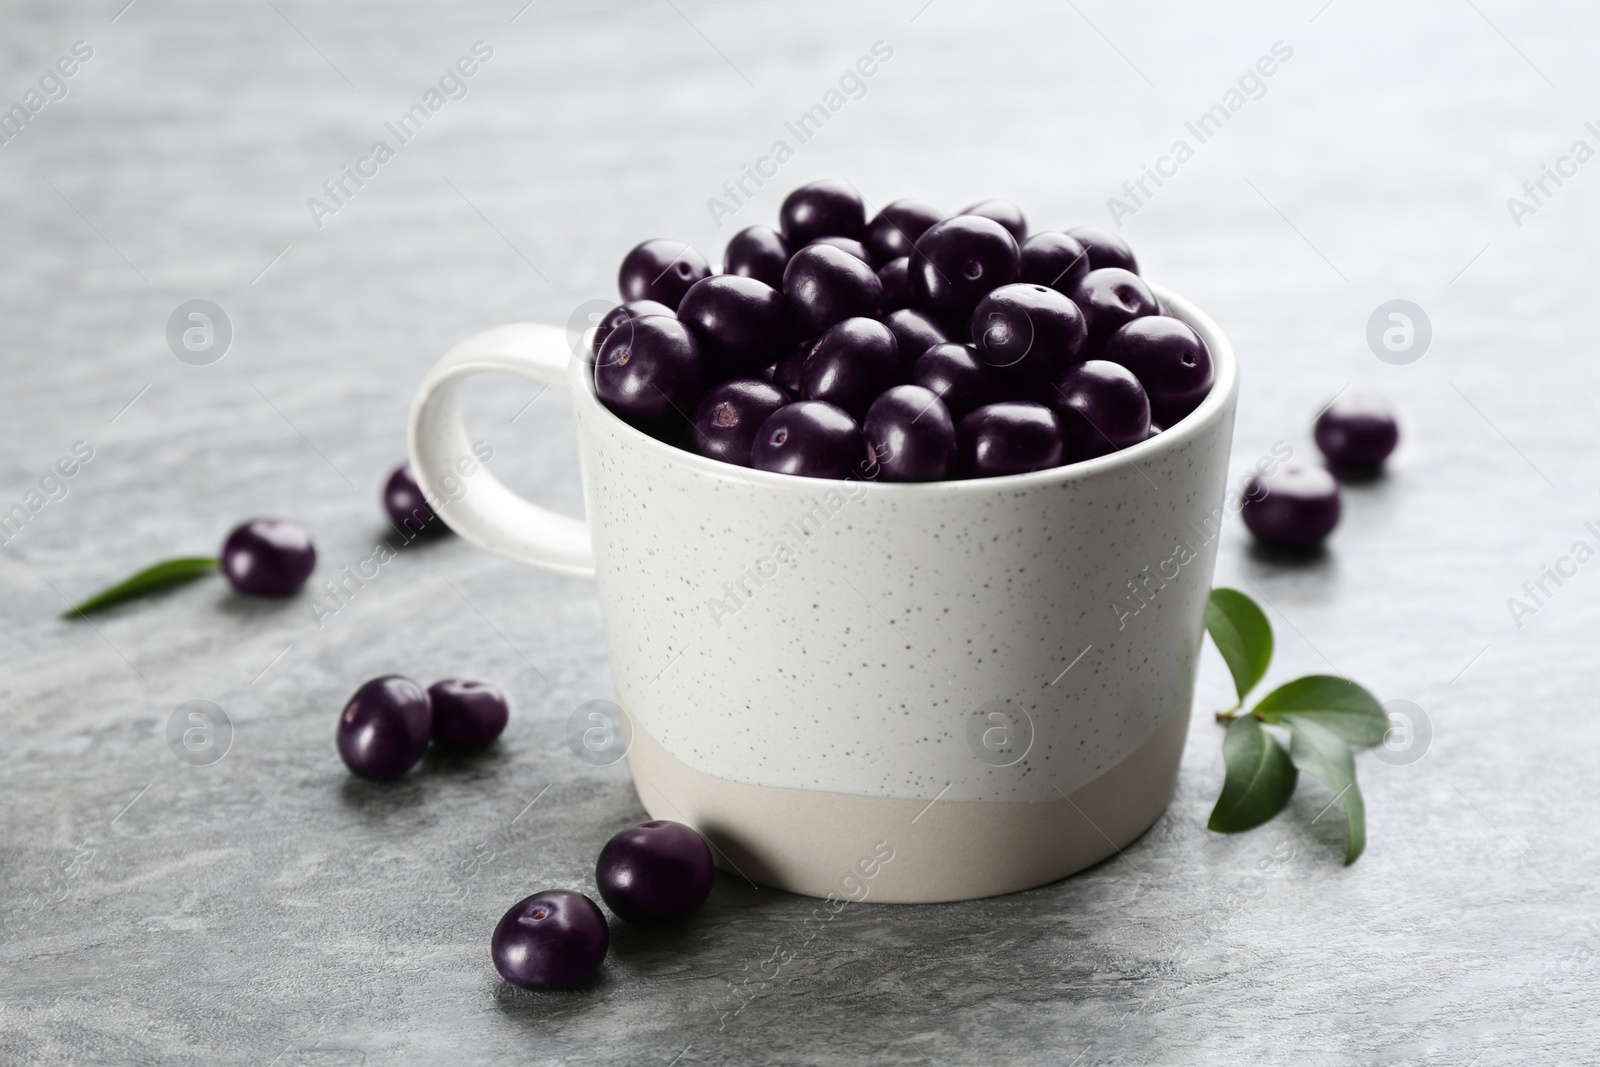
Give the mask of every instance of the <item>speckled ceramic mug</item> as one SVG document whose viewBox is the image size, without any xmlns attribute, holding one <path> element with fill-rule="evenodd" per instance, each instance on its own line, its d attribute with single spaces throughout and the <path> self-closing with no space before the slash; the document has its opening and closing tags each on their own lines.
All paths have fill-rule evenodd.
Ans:
<svg viewBox="0 0 1600 1067">
<path fill-rule="evenodd" d="M 576 415 L 588 522 L 557 515 L 519 497 L 480 469 L 466 494 L 441 506 L 448 524 L 466 539 L 513 559 L 597 582 L 619 704 L 632 722 L 630 762 L 640 799 L 652 816 L 691 823 L 713 840 L 724 866 L 755 881 L 806 894 L 900 902 L 965 899 L 1015 891 L 1057 879 L 1103 859 L 1145 832 L 1170 802 L 1183 749 L 1215 553 L 1237 391 L 1236 361 L 1226 338 L 1206 316 L 1178 296 L 1156 289 L 1168 309 L 1204 337 L 1217 367 L 1214 390 L 1193 414 L 1154 438 L 1113 455 L 1026 475 L 920 484 L 814 480 L 735 467 L 666 445 L 629 427 L 599 404 L 586 361 L 572 357 L 564 330 L 525 323 L 500 327 L 461 341 L 427 375 L 412 409 L 409 450 L 420 485 L 438 498 L 471 445 L 461 422 L 460 389 L 467 376 L 497 371 L 568 388 Z"/>
</svg>

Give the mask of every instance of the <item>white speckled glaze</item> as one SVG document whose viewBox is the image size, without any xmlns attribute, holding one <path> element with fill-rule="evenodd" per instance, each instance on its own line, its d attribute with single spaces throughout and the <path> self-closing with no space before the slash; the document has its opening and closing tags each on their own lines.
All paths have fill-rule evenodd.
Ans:
<svg viewBox="0 0 1600 1067">
<path fill-rule="evenodd" d="M 563 331 L 528 324 L 502 327 L 463 341 L 429 373 L 412 412 L 411 457 L 422 487 L 442 498 L 443 473 L 471 450 L 459 418 L 459 385 L 467 374 L 498 370 L 568 385 L 576 415 L 589 524 L 554 515 L 515 496 L 480 469 L 465 495 L 442 509 L 451 526 L 470 540 L 513 558 L 597 580 L 619 702 L 660 750 L 693 773 L 731 784 L 906 801 L 1041 802 L 1074 794 L 1137 751 L 1190 706 L 1214 559 L 1237 390 L 1236 363 L 1227 340 L 1209 319 L 1178 296 L 1157 289 L 1168 309 L 1203 335 L 1216 362 L 1216 386 L 1197 412 L 1153 439 L 1111 456 L 1021 476 L 925 484 L 839 483 L 747 470 L 666 446 L 628 427 L 597 402 L 587 365 L 570 357 Z M 977 759 L 966 736 L 972 710 L 997 701 L 1026 711 L 1034 734 L 1024 759 L 1003 768 Z M 1176 774 L 1176 756 L 1127 787 L 1165 802 Z"/>
</svg>

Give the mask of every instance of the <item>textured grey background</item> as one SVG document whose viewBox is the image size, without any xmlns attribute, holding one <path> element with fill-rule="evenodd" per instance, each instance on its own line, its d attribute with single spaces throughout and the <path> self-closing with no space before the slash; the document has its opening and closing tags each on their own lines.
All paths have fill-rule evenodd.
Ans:
<svg viewBox="0 0 1600 1067">
<path fill-rule="evenodd" d="M 282 0 L 33 3 L 0 13 L 0 103 L 11 104 L 79 38 L 95 56 L 0 156 L 0 509 L 14 504 L 80 438 L 96 457 L 0 554 L 0 1059 L 6 1062 L 273 1063 L 1521 1063 L 1591 1059 L 1600 931 L 1595 919 L 1598 565 L 1586 565 L 1519 629 L 1505 603 L 1598 520 L 1590 207 L 1600 163 L 1588 164 L 1519 228 L 1504 203 L 1596 118 L 1595 14 L 1555 2 L 1311 0 L 1201 10 L 1186 4 L 648 2 L 334 5 Z M 306 603 L 244 604 L 212 580 L 83 625 L 54 618 L 73 599 L 166 553 L 210 551 L 231 524 L 254 513 L 295 516 L 316 531 L 324 579 L 386 535 L 375 500 L 420 373 L 459 336 L 507 320 L 563 321 L 582 300 L 610 295 L 615 261 L 643 235 L 678 235 L 715 254 L 723 240 L 704 203 L 881 38 L 895 56 L 733 223 L 771 221 L 784 188 L 819 175 L 847 176 L 876 201 L 916 194 L 952 208 L 989 194 L 1016 198 L 1041 227 L 1106 221 L 1105 202 L 1281 38 L 1295 56 L 1125 227 L 1151 275 L 1198 301 L 1231 333 L 1245 368 L 1235 470 L 1283 439 L 1305 452 L 1309 416 L 1343 386 L 1380 389 L 1400 405 L 1406 437 L 1388 479 L 1352 491 L 1327 555 L 1298 565 L 1256 554 L 1236 521 L 1224 541 L 1218 577 L 1269 600 L 1282 647 L 1269 682 L 1334 665 L 1381 694 L 1425 708 L 1435 736 L 1412 766 L 1359 758 L 1371 819 L 1367 856 L 1341 868 L 1342 823 L 1314 783 L 1271 825 L 1232 839 L 1203 829 L 1220 780 L 1220 732 L 1203 714 L 1225 699 L 1226 673 L 1209 652 L 1176 802 L 1126 856 L 1059 884 L 993 901 L 929 907 L 850 906 L 809 942 L 800 924 L 813 902 L 726 879 L 686 930 L 656 936 L 619 928 L 603 979 L 575 995 L 510 992 L 488 964 L 487 934 L 505 906 L 538 886 L 589 887 L 598 844 L 641 811 L 621 768 L 590 769 L 567 752 L 567 715 L 610 689 L 592 589 L 501 561 L 455 541 L 408 549 L 320 631 Z M 393 789 L 352 782 L 330 744 L 336 710 L 360 680 L 387 671 L 496 678 L 516 694 L 515 720 L 499 752 L 482 761 L 436 762 Z M 566 413 L 525 385 L 483 386 L 473 416 L 504 478 L 571 511 L 580 507 Z M 320 231 L 304 204 L 480 38 L 494 59 Z M 179 764 L 162 739 L 170 711 L 191 698 L 216 701 L 236 724 L 232 751 L 209 768 Z M 181 301 L 204 297 L 225 307 L 237 336 L 221 363 L 193 368 L 166 350 L 164 322 Z M 1380 364 L 1363 338 L 1373 308 L 1401 296 L 1427 309 L 1436 337 L 1418 364 Z"/>
</svg>

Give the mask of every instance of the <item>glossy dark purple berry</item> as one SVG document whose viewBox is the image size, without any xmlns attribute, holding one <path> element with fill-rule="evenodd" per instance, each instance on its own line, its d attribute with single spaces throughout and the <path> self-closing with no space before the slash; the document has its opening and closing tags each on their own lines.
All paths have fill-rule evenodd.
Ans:
<svg viewBox="0 0 1600 1067">
<path fill-rule="evenodd" d="M 786 197 L 780 209 L 780 228 L 793 249 L 825 236 L 861 237 L 865 227 L 865 212 L 861 197 L 850 184 L 837 180 L 825 179 L 798 187 Z"/>
<path fill-rule="evenodd" d="M 1099 268 L 1091 271 L 1079 284 L 1072 298 L 1082 312 L 1087 324 L 1088 334 L 1085 355 L 1097 357 L 1112 334 L 1132 320 L 1160 313 L 1157 301 L 1147 284 L 1135 274 L 1122 268 Z"/>
<path fill-rule="evenodd" d="M 273 519 L 255 519 L 240 525 L 229 533 L 221 549 L 220 568 L 237 592 L 253 596 L 270 597 L 286 597 L 298 592 L 315 567 L 316 553 L 307 528 L 295 522 Z"/>
<path fill-rule="evenodd" d="M 976 408 L 999 400 L 1000 385 L 995 371 L 978 358 L 973 346 L 947 342 L 928 348 L 916 362 L 912 374 L 912 384 L 924 387 L 939 396 L 957 422 Z"/>
<path fill-rule="evenodd" d="M 707 277 L 688 289 L 678 308 L 678 318 L 693 331 L 701 354 L 711 371 L 718 375 L 752 375 L 771 363 L 789 340 L 789 315 L 783 295 L 763 281 L 738 275 L 724 274 Z"/>
<path fill-rule="evenodd" d="M 715 863 L 711 848 L 705 838 L 693 828 L 673 821 L 652 820 L 619 832 L 609 840 L 600 853 L 596 867 L 596 882 L 603 900 L 618 917 L 635 924 L 659 924 L 686 918 L 702 905 L 713 888 Z"/>
<path fill-rule="evenodd" d="M 888 262 L 878 269 L 878 275 L 883 287 L 883 310 L 888 313 L 912 307 L 915 301 L 909 286 L 908 269 L 909 259 L 903 256 Z"/>
<path fill-rule="evenodd" d="M 818 238 L 809 244 L 815 245 L 820 244 L 833 246 L 847 252 L 872 266 L 877 267 L 875 262 L 867 249 L 861 241 L 851 238 L 833 235 Z"/>
<path fill-rule="evenodd" d="M 712 388 L 694 411 L 692 441 L 695 451 L 701 455 L 746 467 L 751 466 L 751 447 L 756 434 L 769 416 L 791 401 L 791 397 L 778 387 L 763 381 L 747 378 L 728 380 Z"/>
<path fill-rule="evenodd" d="M 948 325 L 966 326 L 978 301 L 990 291 L 1016 281 L 1020 274 L 1020 253 L 1015 240 L 1002 225 L 982 216 L 955 216 L 931 226 L 917 241 L 910 260 L 909 281 L 919 306 Z"/>
<path fill-rule="evenodd" d="M 727 245 L 724 258 L 724 273 L 753 278 L 781 291 L 783 272 L 790 255 L 790 248 L 784 236 L 770 227 L 758 225 L 746 228 L 735 235 Z"/>
<path fill-rule="evenodd" d="M 491 940 L 491 957 L 498 972 L 510 984 L 528 988 L 556 988 L 580 985 L 598 970 L 609 948 L 609 926 L 599 906 L 582 894 L 565 890 L 548 890 L 523 899 L 509 909 L 496 926 Z"/>
<path fill-rule="evenodd" d="M 871 254 L 881 263 L 909 255 L 917 239 L 931 226 L 947 217 L 943 211 L 927 202 L 909 198 L 904 198 L 890 202 L 868 223 L 863 241 Z"/>
<path fill-rule="evenodd" d="M 502 690 L 488 683 L 462 679 L 446 679 L 433 684 L 427 690 L 433 713 L 432 738 L 435 743 L 446 748 L 466 750 L 482 748 L 492 744 L 503 732 L 509 720 L 509 703 Z"/>
<path fill-rule="evenodd" d="M 1025 401 L 1005 401 L 980 407 L 967 414 L 958 424 L 956 469 L 963 477 L 976 478 L 1023 473 L 1060 466 L 1065 458 L 1062 428 L 1057 415 L 1043 404 Z"/>
<path fill-rule="evenodd" d="M 1033 234 L 1021 246 L 1021 281 L 1045 285 L 1070 297 L 1091 268 L 1088 255 L 1082 244 L 1068 234 L 1054 231 L 1047 231 Z"/>
<path fill-rule="evenodd" d="M 696 339 L 687 326 L 675 318 L 655 316 L 633 320 L 632 329 L 615 331 L 597 353 L 595 365 L 596 392 L 608 408 L 629 423 L 648 430 L 687 417 L 704 393 L 707 373 Z"/>
<path fill-rule="evenodd" d="M 1122 365 L 1104 360 L 1088 360 L 1070 368 L 1055 382 L 1052 406 L 1060 417 L 1066 439 L 1068 458 L 1073 461 L 1095 457 L 1117 451 L 1149 438 L 1150 405 L 1144 389 L 1132 372 Z"/>
<path fill-rule="evenodd" d="M 836 323 L 855 316 L 877 317 L 882 310 L 883 286 L 872 267 L 854 255 L 829 245 L 809 245 L 799 250 L 791 259 L 784 273 L 783 291 L 797 320 L 811 331 L 821 333 Z"/>
<path fill-rule="evenodd" d="M 619 289 L 624 301 L 653 300 L 675 310 L 690 286 L 710 274 L 710 267 L 704 256 L 686 243 L 670 239 L 653 239 L 643 242 L 630 251 L 624 259 L 619 272 Z"/>
<path fill-rule="evenodd" d="M 885 391 L 870 405 L 863 428 L 871 459 L 876 465 L 876 478 L 894 482 L 932 481 L 944 478 L 954 457 L 956 442 L 955 424 L 943 401 L 931 390 L 915 385 L 899 385 Z"/>
<path fill-rule="evenodd" d="M 674 316 L 674 311 L 665 305 L 653 300 L 637 300 L 627 302 L 616 307 L 602 316 L 596 326 L 591 343 L 591 355 L 596 354 L 611 334 L 619 328 L 638 318 L 654 315 Z"/>
<path fill-rule="evenodd" d="M 1341 498 L 1338 483 L 1330 473 L 1319 467 L 1291 462 L 1271 474 L 1254 476 L 1246 486 L 1242 511 L 1246 526 L 1263 542 L 1283 547 L 1304 548 L 1319 544 L 1336 526 L 1341 512 Z"/>
<path fill-rule="evenodd" d="M 387 480 L 383 495 L 385 509 L 394 526 L 409 537 L 426 532 L 431 534 L 445 532 L 448 528 L 436 515 L 428 504 L 408 462 L 394 469 Z"/>
<path fill-rule="evenodd" d="M 1007 370 L 1035 382 L 1048 382 L 1082 358 L 1086 334 L 1084 317 L 1073 300 L 1042 284 L 1016 283 L 995 289 L 980 300 L 972 314 L 970 330 L 978 356 L 990 366 Z"/>
<path fill-rule="evenodd" d="M 1093 226 L 1080 226 L 1068 230 L 1067 234 L 1077 240 L 1087 250 L 1091 270 L 1112 267 L 1124 269 L 1137 274 L 1138 266 L 1133 250 L 1123 239 L 1108 231 Z"/>
<path fill-rule="evenodd" d="M 422 757 L 432 736 L 433 716 L 430 697 L 417 683 L 407 678 L 392 675 L 372 679 L 359 688 L 341 712 L 336 730 L 336 741 L 339 754 L 350 770 L 360 776 L 379 781 L 392 781 L 403 777 Z"/>
<path fill-rule="evenodd" d="M 1369 394 L 1356 394 L 1337 398 L 1315 420 L 1314 432 L 1317 446 L 1332 466 L 1351 471 L 1371 470 L 1380 467 L 1393 451 L 1399 441 L 1399 430 L 1392 408 L 1382 398 Z"/>
<path fill-rule="evenodd" d="M 991 198 L 968 206 L 961 211 L 959 215 L 985 217 L 997 222 L 1005 228 L 1019 245 L 1026 239 L 1028 232 L 1025 217 L 1020 207 L 1011 201 L 999 198 Z"/>
<path fill-rule="evenodd" d="M 790 404 L 778 410 L 763 424 L 752 447 L 752 466 L 757 469 L 806 477 L 841 479 L 865 469 L 867 456 L 860 427 L 844 410 L 826 402 L 806 400 Z"/>
<path fill-rule="evenodd" d="M 805 359 L 817 343 L 817 337 L 798 342 L 790 346 L 774 365 L 773 383 L 781 389 L 791 398 L 799 398 L 801 391 L 801 374 Z"/>
<path fill-rule="evenodd" d="M 1172 425 L 1193 411 L 1210 391 L 1214 381 L 1214 368 L 1210 353 L 1202 339 L 1185 322 L 1163 315 L 1150 315 L 1128 322 L 1111 335 L 1103 349 L 1102 358 L 1124 365 L 1139 379 L 1149 397 L 1153 416 L 1164 425 Z"/>
<path fill-rule="evenodd" d="M 843 409 L 857 420 L 861 419 L 874 398 L 899 380 L 899 362 L 897 342 L 887 326 L 873 319 L 856 317 L 835 324 L 819 338 L 802 364 L 800 398 L 825 401 Z"/>
<path fill-rule="evenodd" d="M 947 332 L 933 317 L 918 309 L 908 308 L 890 312 L 882 320 L 895 337 L 901 364 L 901 379 L 909 378 L 911 370 L 920 356 L 934 345 L 948 342 L 950 338 Z"/>
</svg>

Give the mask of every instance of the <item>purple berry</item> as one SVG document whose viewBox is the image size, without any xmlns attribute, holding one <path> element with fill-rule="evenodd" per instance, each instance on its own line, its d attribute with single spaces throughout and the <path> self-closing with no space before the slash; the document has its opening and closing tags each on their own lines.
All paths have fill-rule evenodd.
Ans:
<svg viewBox="0 0 1600 1067">
<path fill-rule="evenodd" d="M 434 742 L 442 747 L 456 749 L 478 749 L 492 744 L 504 730 L 509 720 L 509 703 L 501 690 L 489 683 L 460 679 L 446 679 L 435 683 L 427 690 L 433 713 L 432 736 Z"/>
<path fill-rule="evenodd" d="M 965 416 L 958 425 L 956 467 L 963 476 L 980 478 L 1023 473 L 1060 466 L 1064 460 L 1064 442 L 1061 424 L 1056 414 L 1044 405 L 1025 401 L 1006 401 L 979 407 Z"/>
<path fill-rule="evenodd" d="M 1194 410 L 1210 391 L 1214 380 L 1214 369 L 1210 354 L 1202 339 L 1184 322 L 1164 315 L 1148 315 L 1125 324 L 1109 337 L 1101 357 L 1125 366 L 1139 379 L 1149 397 L 1153 416 L 1166 425 L 1173 425 Z"/>
<path fill-rule="evenodd" d="M 1052 406 L 1060 417 L 1066 438 L 1068 457 L 1074 461 L 1108 454 L 1147 439 L 1150 425 L 1150 405 L 1144 389 L 1132 372 L 1120 364 L 1102 360 L 1089 360 L 1070 368 L 1056 382 Z"/>
<path fill-rule="evenodd" d="M 1048 382 L 1081 359 L 1086 333 L 1084 317 L 1074 302 L 1052 288 L 1040 284 L 1017 283 L 995 289 L 981 299 L 974 310 L 970 327 L 977 354 L 988 366 L 1006 369 L 1034 382 Z"/>
<path fill-rule="evenodd" d="M 1048 231 L 1032 235 L 1021 245 L 1021 281 L 1045 285 L 1070 297 L 1091 268 L 1087 251 L 1078 240 L 1064 233 Z"/>
<path fill-rule="evenodd" d="M 822 332 L 838 322 L 854 316 L 877 317 L 881 310 L 883 298 L 883 285 L 872 267 L 859 258 L 836 247 L 819 244 L 805 246 L 791 258 L 783 277 L 783 294 L 789 300 L 795 317 L 811 331 Z"/>
<path fill-rule="evenodd" d="M 1123 268 L 1096 268 L 1084 277 L 1071 297 L 1082 312 L 1087 324 L 1088 336 L 1085 353 L 1096 357 L 1114 332 L 1134 319 L 1159 314 L 1157 301 L 1147 284 L 1137 275 Z"/>
<path fill-rule="evenodd" d="M 359 688 L 341 712 L 336 733 L 338 752 L 350 770 L 360 776 L 379 781 L 392 781 L 403 777 L 423 756 L 432 734 L 433 715 L 430 697 L 417 683 L 407 678 L 392 675 L 372 679 Z"/>
<path fill-rule="evenodd" d="M 909 286 L 908 270 L 909 262 L 908 257 L 902 256 L 885 263 L 877 272 L 883 288 L 883 310 L 888 313 L 912 307 L 915 301 Z"/>
<path fill-rule="evenodd" d="M 1013 237 L 1019 245 L 1026 239 L 1028 233 L 1025 217 L 1019 206 L 1008 200 L 997 198 L 992 198 L 970 205 L 958 213 L 964 216 L 975 216 L 988 218 L 1002 225 Z"/>
<path fill-rule="evenodd" d="M 944 477 L 954 456 L 956 445 L 955 425 L 946 406 L 934 392 L 916 385 L 898 385 L 882 393 L 869 408 L 863 429 L 872 460 L 877 463 L 877 477 L 884 481 L 901 482 L 938 480 Z"/>
<path fill-rule="evenodd" d="M 910 286 L 919 306 L 945 324 L 965 328 L 979 299 L 993 290 L 1016 281 L 1020 273 L 1020 252 L 1012 235 L 998 223 L 982 216 L 956 216 L 933 225 L 918 238 L 910 261 Z"/>
<path fill-rule="evenodd" d="M 751 446 L 756 434 L 769 416 L 790 401 L 790 396 L 774 385 L 755 379 L 731 379 L 716 386 L 701 400 L 692 417 L 694 450 L 701 455 L 746 467 L 751 466 Z"/>
<path fill-rule="evenodd" d="M 842 479 L 861 469 L 867 458 L 863 436 L 857 423 L 843 410 L 827 402 L 806 400 L 787 405 L 770 416 L 762 426 L 752 447 L 752 466 L 757 469 L 806 477 Z"/>
<path fill-rule="evenodd" d="M 1091 270 L 1112 267 L 1124 269 L 1137 274 L 1138 268 L 1134 254 L 1126 242 L 1111 232 L 1091 226 L 1080 226 L 1068 230 L 1067 234 L 1077 240 L 1087 251 Z"/>
<path fill-rule="evenodd" d="M 800 397 L 804 361 L 816 344 L 818 338 L 798 342 L 790 346 L 774 365 L 773 384 L 780 388 L 791 398 Z"/>
<path fill-rule="evenodd" d="M 947 342 L 928 348 L 913 366 L 912 382 L 933 392 L 941 398 L 953 418 L 958 421 L 974 409 L 998 400 L 999 384 L 995 372 L 978 358 L 973 346 Z"/>
<path fill-rule="evenodd" d="M 864 231 L 865 213 L 861 198 L 854 188 L 845 182 L 825 178 L 797 188 L 786 197 L 780 209 L 780 226 L 791 247 L 798 248 L 824 236 L 860 237 Z"/>
<path fill-rule="evenodd" d="M 869 251 L 881 263 L 909 255 L 917 239 L 931 226 L 947 217 L 943 211 L 932 205 L 916 199 L 905 198 L 893 201 L 880 210 L 867 226 L 863 240 Z"/>
<path fill-rule="evenodd" d="M 937 321 L 925 312 L 910 307 L 890 312 L 882 320 L 895 337 L 900 360 L 902 379 L 908 377 L 918 358 L 932 346 L 950 341 L 949 335 Z"/>
<path fill-rule="evenodd" d="M 826 401 L 844 410 L 856 419 L 862 418 L 875 397 L 898 380 L 899 362 L 897 342 L 888 327 L 873 319 L 856 316 L 836 324 L 826 331 L 813 347 L 802 365 L 800 396 L 807 400 Z"/>
<path fill-rule="evenodd" d="M 781 234 L 769 227 L 757 225 L 742 230 L 729 240 L 724 257 L 724 270 L 726 274 L 754 278 L 777 290 L 781 289 L 783 272 L 790 255 L 789 245 Z"/>
<path fill-rule="evenodd" d="M 676 418 L 686 418 L 705 390 L 706 371 L 696 338 L 677 318 L 654 316 L 633 320 L 632 329 L 615 331 L 601 348 L 595 362 L 596 392 L 607 407 L 630 424 L 647 429 L 658 428 Z"/>
<path fill-rule="evenodd" d="M 598 353 L 605 341 L 614 331 L 638 318 L 654 315 L 674 316 L 674 311 L 665 305 L 653 300 L 637 300 L 621 304 L 605 314 L 596 325 L 591 345 L 591 355 Z"/>
<path fill-rule="evenodd" d="M 702 254 L 684 242 L 668 239 L 652 239 L 641 243 L 626 255 L 619 271 L 619 289 L 624 301 L 653 300 L 675 310 L 690 286 L 710 274 L 710 266 Z"/>
<path fill-rule="evenodd" d="M 266 597 L 286 597 L 298 592 L 314 568 L 317 554 L 305 526 L 287 520 L 255 519 L 238 526 L 227 536 L 221 550 L 221 570 L 236 590 L 246 595 Z"/>
<path fill-rule="evenodd" d="M 710 276 L 696 283 L 685 294 L 678 308 L 678 318 L 693 331 L 702 356 L 714 371 L 727 375 L 751 375 L 770 363 L 788 339 L 789 321 L 787 307 L 782 294 L 762 281 L 738 275 L 724 274 Z"/>
<path fill-rule="evenodd" d="M 584 895 L 565 890 L 548 890 L 523 899 L 509 909 L 496 926 L 491 940 L 491 957 L 498 972 L 510 984 L 528 988 L 577 986 L 592 976 L 601 965 L 609 946 L 609 927 L 601 908 Z"/>
<path fill-rule="evenodd" d="M 866 247 L 860 241 L 853 238 L 834 235 L 830 235 L 817 238 L 808 244 L 813 245 L 829 245 L 847 252 L 871 266 L 876 266 Z"/>
<path fill-rule="evenodd" d="M 394 526 L 411 537 L 424 532 L 439 533 L 449 530 L 443 521 L 436 521 L 436 515 L 428 504 L 409 464 L 405 463 L 394 469 L 386 482 L 383 495 L 386 512 Z"/>
<path fill-rule="evenodd" d="M 1322 467 L 1291 463 L 1271 474 L 1254 476 L 1246 486 L 1242 512 L 1246 525 L 1260 540 L 1277 546 L 1303 548 L 1319 544 L 1336 526 L 1342 510 L 1338 482 Z"/>
<path fill-rule="evenodd" d="M 596 867 L 596 882 L 603 900 L 619 918 L 634 924 L 657 924 L 686 918 L 704 903 L 713 887 L 715 864 L 711 848 L 705 838 L 693 828 L 677 822 L 653 819 L 620 832 L 610 839 L 600 853 Z"/>
<path fill-rule="evenodd" d="M 1399 441 L 1399 430 L 1392 408 L 1382 398 L 1369 394 L 1357 394 L 1336 399 L 1316 419 L 1314 433 L 1317 446 L 1332 466 L 1350 471 L 1372 470 L 1380 467 L 1393 451 Z"/>
</svg>

